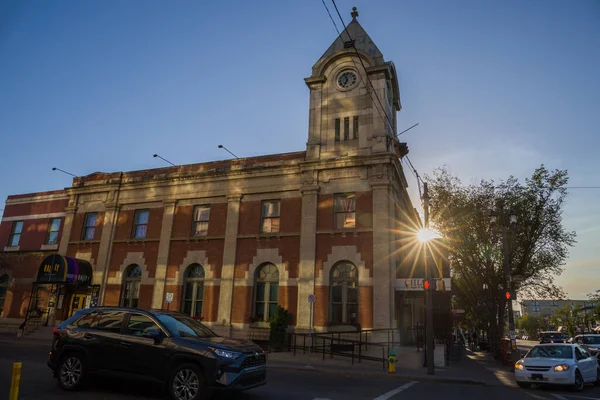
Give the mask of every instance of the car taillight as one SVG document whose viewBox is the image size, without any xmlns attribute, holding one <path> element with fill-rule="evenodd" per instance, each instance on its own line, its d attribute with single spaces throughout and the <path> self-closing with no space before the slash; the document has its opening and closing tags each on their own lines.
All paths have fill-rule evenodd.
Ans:
<svg viewBox="0 0 600 400">
<path fill-rule="evenodd" d="M 59 332 L 58 328 L 54 327 L 56 328 L 53 328 L 53 335 L 57 336 L 59 333 Z"/>
</svg>

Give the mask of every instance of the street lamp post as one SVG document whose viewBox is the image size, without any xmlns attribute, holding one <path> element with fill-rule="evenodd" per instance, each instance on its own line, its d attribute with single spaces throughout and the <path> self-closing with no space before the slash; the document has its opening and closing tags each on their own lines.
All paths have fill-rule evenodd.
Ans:
<svg viewBox="0 0 600 400">
<path fill-rule="evenodd" d="M 503 238 L 503 258 L 505 278 L 505 290 L 508 308 L 509 335 L 511 343 L 511 364 L 514 368 L 514 355 L 516 352 L 516 345 L 514 319 L 513 308 L 512 304 L 513 300 L 512 295 L 511 281 L 510 264 L 510 256 L 511 250 L 508 241 L 508 230 L 515 231 L 517 221 L 517 217 L 514 213 L 505 211 L 504 202 L 502 199 L 498 201 L 497 210 L 493 210 L 491 213 L 491 222 L 495 223 L 499 221 L 502 230 Z"/>
</svg>

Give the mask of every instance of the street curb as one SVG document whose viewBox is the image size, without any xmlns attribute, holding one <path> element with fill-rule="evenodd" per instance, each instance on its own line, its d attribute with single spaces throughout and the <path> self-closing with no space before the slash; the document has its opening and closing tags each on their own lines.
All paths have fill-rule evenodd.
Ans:
<svg viewBox="0 0 600 400">
<path fill-rule="evenodd" d="M 374 372 L 360 371 L 337 370 L 312 367 L 281 364 L 272 364 L 267 363 L 267 369 L 285 370 L 292 371 L 298 371 L 312 373 L 319 373 L 332 375 L 345 376 L 382 379 L 405 380 L 410 381 L 433 382 L 479 386 L 490 386 L 488 383 L 481 381 L 465 379 L 445 378 L 446 377 L 415 375 L 393 373 L 387 374 Z"/>
</svg>

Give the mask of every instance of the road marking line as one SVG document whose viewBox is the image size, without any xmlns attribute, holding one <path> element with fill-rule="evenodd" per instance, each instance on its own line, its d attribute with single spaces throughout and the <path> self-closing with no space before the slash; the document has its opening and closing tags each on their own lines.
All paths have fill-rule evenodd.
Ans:
<svg viewBox="0 0 600 400">
<path fill-rule="evenodd" d="M 560 395 L 556 394 L 550 394 L 554 397 L 559 400 L 568 400 L 568 399 Z"/>
<path fill-rule="evenodd" d="M 395 395 L 409 388 L 419 382 L 413 381 L 389 392 L 383 394 L 374 399 L 375 400 L 385 400 L 389 399 Z"/>
<path fill-rule="evenodd" d="M 568 397 L 573 398 L 588 400 L 600 400 L 599 398 L 595 397 L 588 397 L 572 395 L 568 395 Z M 553 394 L 557 399 L 560 397 L 560 400 L 568 400 L 568 399 L 564 397 L 559 395 Z"/>
<path fill-rule="evenodd" d="M 543 400 L 548 400 L 548 398 L 535 394 L 532 393 L 527 391 L 524 391 L 527 395 L 536 399 Z"/>
</svg>

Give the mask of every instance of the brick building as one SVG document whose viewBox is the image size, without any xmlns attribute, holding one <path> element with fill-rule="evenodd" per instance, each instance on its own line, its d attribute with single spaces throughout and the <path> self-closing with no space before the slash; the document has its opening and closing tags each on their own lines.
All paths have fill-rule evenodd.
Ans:
<svg viewBox="0 0 600 400">
<path fill-rule="evenodd" d="M 407 145 L 396 140 L 396 113 L 401 110 L 398 80 L 394 64 L 386 60 L 354 16 L 347 30 L 357 49 L 355 53 L 348 38 L 339 36 L 313 67 L 311 76 L 305 79 L 310 95 L 308 140 L 305 151 L 131 172 L 97 173 L 75 178 L 71 187 L 58 191 L 8 197 L 0 227 L 0 243 L 4 248 L 0 270 L 2 316 L 22 319 L 29 303 L 43 312 L 50 325 L 60 321 L 79 308 L 97 304 L 178 309 L 193 316 L 201 314 L 208 325 L 223 333 L 264 326 L 279 304 L 292 314 L 292 324 L 298 331 L 310 328 L 309 295 L 316 294 L 313 322 L 317 330 L 346 329 L 350 326 L 387 329 L 410 325 L 421 319 L 422 290 L 407 281 L 420 276 L 410 252 L 420 220 L 409 198 L 401 160 L 408 152 Z M 369 94 L 370 84 L 377 96 Z M 403 316 L 410 307 L 411 317 Z"/>
</svg>

